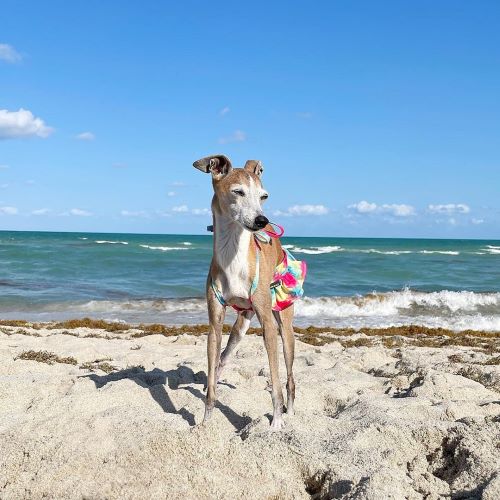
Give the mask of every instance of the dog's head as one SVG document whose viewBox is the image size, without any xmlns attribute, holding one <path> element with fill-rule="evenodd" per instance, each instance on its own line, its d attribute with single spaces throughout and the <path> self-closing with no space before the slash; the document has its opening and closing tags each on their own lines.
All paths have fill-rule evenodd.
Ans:
<svg viewBox="0 0 500 500">
<path fill-rule="evenodd" d="M 261 180 L 263 169 L 261 162 L 256 160 L 248 160 L 243 168 L 233 168 L 230 160 L 225 155 L 216 155 L 203 158 L 193 163 L 194 167 L 205 173 L 211 173 L 212 181 L 215 195 L 212 210 L 219 211 L 239 224 L 245 229 L 251 231 L 257 231 L 265 227 L 269 222 L 263 211 L 262 204 L 268 197 L 267 191 L 263 188 Z"/>
</svg>

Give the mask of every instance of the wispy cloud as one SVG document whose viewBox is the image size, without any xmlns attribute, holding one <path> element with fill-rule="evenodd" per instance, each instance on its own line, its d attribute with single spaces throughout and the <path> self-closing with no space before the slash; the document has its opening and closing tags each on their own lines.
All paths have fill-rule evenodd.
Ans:
<svg viewBox="0 0 500 500">
<path fill-rule="evenodd" d="M 306 204 L 304 205 L 294 205 L 289 207 L 285 211 L 279 210 L 275 211 L 272 215 L 279 216 L 320 216 L 325 215 L 329 213 L 329 209 L 325 206 L 320 204 L 318 205 Z"/>
<path fill-rule="evenodd" d="M 170 217 L 173 215 L 169 212 L 164 210 L 156 210 L 156 214 L 161 217 Z"/>
<path fill-rule="evenodd" d="M 484 219 L 472 218 L 471 221 L 472 224 L 477 225 L 483 224 L 485 222 Z"/>
<path fill-rule="evenodd" d="M 94 215 L 90 212 L 89 211 L 77 208 L 74 208 L 69 211 L 70 215 L 77 216 L 81 216 L 86 217 Z"/>
<path fill-rule="evenodd" d="M 172 197 L 176 196 L 176 192 L 172 191 L 169 191 L 167 194 L 168 197 Z"/>
<path fill-rule="evenodd" d="M 415 208 L 413 206 L 405 204 L 385 204 L 381 206 L 382 212 L 390 214 L 397 217 L 405 217 L 412 216 L 416 214 Z"/>
<path fill-rule="evenodd" d="M 207 216 L 212 214 L 211 210 L 207 208 L 195 208 L 191 210 L 191 212 L 193 215 L 202 216 Z"/>
<path fill-rule="evenodd" d="M 38 209 L 31 211 L 32 215 L 40 216 L 49 214 L 52 211 L 48 208 L 40 208 L 42 209 Z"/>
<path fill-rule="evenodd" d="M 188 206 L 184 204 L 184 205 L 175 206 L 172 208 L 172 212 L 177 213 L 185 213 L 189 212 L 189 210 Z"/>
<path fill-rule="evenodd" d="M 4 207 L 0 207 L 0 215 L 14 215 L 18 214 L 18 210 L 16 207 L 8 206 L 2 206 Z"/>
<path fill-rule="evenodd" d="M 20 62 L 22 59 L 22 55 L 12 46 L 8 44 L 0 44 L 0 60 L 12 64 Z"/>
<path fill-rule="evenodd" d="M 246 133 L 240 130 L 235 130 L 231 135 L 219 138 L 219 143 L 222 144 L 226 144 L 240 142 L 244 142 L 246 139 Z"/>
<path fill-rule="evenodd" d="M 219 115 L 222 116 L 223 116 L 229 113 L 230 112 L 230 108 L 227 106 L 224 107 L 219 111 Z"/>
<path fill-rule="evenodd" d="M 180 215 L 178 214 L 185 215 L 206 216 L 212 213 L 210 209 L 206 208 L 190 208 L 187 204 L 177 206 L 173 207 L 170 212 L 160 212 L 162 211 L 156 212 L 160 215 L 163 216 Z"/>
<path fill-rule="evenodd" d="M 121 216 L 128 217 L 148 217 L 148 213 L 147 212 L 142 210 L 138 211 L 136 211 L 122 210 L 120 213 Z"/>
<path fill-rule="evenodd" d="M 353 210 L 359 214 L 371 214 L 375 213 L 384 214 L 388 214 L 397 217 L 407 217 L 416 215 L 416 211 L 413 206 L 405 204 L 385 204 L 379 205 L 363 200 L 357 203 L 349 205 L 348 208 Z"/>
<path fill-rule="evenodd" d="M 0 170 L 2 170 L 9 169 L 10 167 L 10 166 L 5 164 L 1 164 L 0 166 Z"/>
<path fill-rule="evenodd" d="M 31 111 L 21 108 L 17 111 L 9 111 L 5 109 L 0 109 L 0 139 L 11 139 L 38 136 L 36 137 L 46 138 L 53 132 L 53 128 L 46 125 L 43 120 L 34 116 Z"/>
<path fill-rule="evenodd" d="M 95 134 L 91 132 L 87 131 L 88 132 L 83 132 L 76 135 L 75 137 L 77 140 L 86 141 L 93 141 L 95 138 Z"/>
<path fill-rule="evenodd" d="M 466 214 L 470 212 L 470 207 L 465 204 L 462 203 L 458 204 L 440 204 L 434 205 L 432 204 L 428 205 L 428 211 L 432 213 L 445 214 Z"/>
</svg>

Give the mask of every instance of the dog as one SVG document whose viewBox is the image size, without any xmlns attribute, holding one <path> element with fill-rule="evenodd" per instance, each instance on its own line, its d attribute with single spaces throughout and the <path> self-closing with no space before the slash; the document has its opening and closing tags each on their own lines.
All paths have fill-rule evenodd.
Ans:
<svg viewBox="0 0 500 500">
<path fill-rule="evenodd" d="M 192 165 L 203 172 L 211 174 L 214 193 L 211 206 L 213 217 L 213 255 L 207 280 L 206 293 L 209 321 L 209 328 L 207 348 L 208 366 L 206 405 L 203 424 L 211 418 L 216 399 L 216 387 L 223 369 L 231 355 L 248 330 L 252 317 L 256 315 L 262 327 L 264 342 L 269 362 L 273 413 L 271 429 L 280 430 L 283 424 L 283 395 L 279 378 L 277 334 L 281 334 L 287 375 L 287 399 L 286 414 L 294 415 L 295 385 L 293 371 L 295 341 L 293 328 L 294 304 L 289 304 L 282 310 L 273 310 L 273 300 L 270 292 L 276 268 L 283 260 L 285 254 L 278 237 L 263 210 L 263 204 L 269 195 L 262 185 L 263 168 L 260 161 L 248 160 L 243 168 L 233 168 L 230 160 L 225 155 L 213 155 L 196 161 Z M 234 307 L 239 313 L 233 326 L 226 346 L 221 356 L 222 329 L 227 305 Z M 267 234 L 273 237 L 261 239 L 257 237 Z"/>
</svg>

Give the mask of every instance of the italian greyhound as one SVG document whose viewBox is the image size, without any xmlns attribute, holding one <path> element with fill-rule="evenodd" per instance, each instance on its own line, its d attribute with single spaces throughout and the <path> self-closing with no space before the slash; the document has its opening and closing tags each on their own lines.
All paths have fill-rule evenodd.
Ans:
<svg viewBox="0 0 500 500">
<path fill-rule="evenodd" d="M 209 328 L 207 348 L 208 361 L 207 391 L 204 424 L 211 418 L 216 399 L 216 385 L 229 358 L 248 330 L 252 318 L 255 313 L 263 329 L 263 337 L 269 363 L 273 409 L 272 430 L 278 430 L 282 428 L 283 397 L 278 370 L 278 356 L 277 333 L 281 335 L 287 373 L 287 414 L 294 414 L 295 384 L 292 370 L 294 358 L 293 304 L 280 311 L 273 310 L 270 290 L 273 280 L 274 270 L 284 257 L 282 247 L 261 207 L 269 195 L 261 183 L 263 168 L 260 161 L 248 160 L 243 168 L 233 168 L 230 160 L 225 155 L 214 155 L 195 161 L 193 166 L 205 173 L 211 173 L 214 194 L 211 205 L 214 231 L 213 254 L 206 287 L 209 322 Z M 226 346 L 221 356 L 221 341 L 226 305 L 233 306 L 239 313 L 233 326 Z M 274 236 L 266 241 L 259 240 L 256 236 L 265 232 Z"/>
</svg>

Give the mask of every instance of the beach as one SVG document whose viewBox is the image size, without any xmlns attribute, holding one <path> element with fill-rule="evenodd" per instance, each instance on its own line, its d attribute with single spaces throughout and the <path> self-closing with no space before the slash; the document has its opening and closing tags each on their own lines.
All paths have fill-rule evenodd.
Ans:
<svg viewBox="0 0 500 500">
<path fill-rule="evenodd" d="M 0 57 L 0 500 L 500 500 L 500 65 L 500 2 L 43 2 L 1 2 Z"/>
<path fill-rule="evenodd" d="M 297 329 L 295 376 L 297 386 L 296 415 L 286 417 L 282 432 L 270 432 L 271 399 L 268 390 L 268 366 L 262 338 L 252 329 L 227 367 L 218 386 L 218 401 L 212 422 L 199 426 L 203 415 L 206 374 L 206 326 L 166 327 L 162 325 L 136 326 L 87 320 L 59 323 L 0 322 L 0 497 L 4 499 L 25 498 L 336 498 L 395 499 L 482 498 L 492 500 L 500 497 L 499 455 L 500 451 L 500 337 L 490 332 L 456 332 L 418 327 L 366 330 L 323 328 Z M 281 381 L 285 380 L 284 363 L 280 360 Z"/>
</svg>

